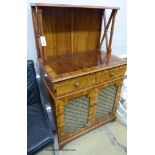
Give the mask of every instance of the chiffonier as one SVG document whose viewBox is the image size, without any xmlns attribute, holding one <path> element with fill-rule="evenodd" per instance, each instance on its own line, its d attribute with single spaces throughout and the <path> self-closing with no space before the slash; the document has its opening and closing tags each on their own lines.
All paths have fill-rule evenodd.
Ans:
<svg viewBox="0 0 155 155">
<path fill-rule="evenodd" d="M 58 137 L 58 141 L 60 149 L 68 142 L 81 135 L 109 121 L 114 121 L 116 118 L 116 111 L 123 80 L 127 65 L 126 60 L 120 58 L 112 54 L 112 40 L 116 15 L 119 8 L 115 7 L 93 6 L 86 6 L 55 4 L 45 4 L 37 3 L 35 4 L 31 4 L 34 30 L 36 45 L 41 76 L 48 90 L 51 101 L 51 107 L 53 108 Z M 104 51 L 100 47 L 105 47 Z M 106 14 L 108 11 L 108 19 Z"/>
</svg>

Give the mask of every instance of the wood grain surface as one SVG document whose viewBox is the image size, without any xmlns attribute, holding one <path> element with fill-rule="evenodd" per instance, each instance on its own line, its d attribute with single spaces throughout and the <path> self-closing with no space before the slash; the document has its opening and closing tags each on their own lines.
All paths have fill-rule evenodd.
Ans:
<svg viewBox="0 0 155 155">
<path fill-rule="evenodd" d="M 116 13 L 119 8 L 115 7 L 92 6 L 70 5 L 39 3 L 31 4 L 32 8 L 32 14 L 35 37 L 38 54 L 41 77 L 48 91 L 49 96 L 51 100 L 51 107 L 53 108 L 54 118 L 58 135 L 58 142 L 61 150 L 65 144 L 75 138 L 109 121 L 115 120 L 116 116 L 116 112 L 124 76 L 126 71 L 127 61 L 111 54 L 112 40 Z M 40 40 L 40 36 L 45 36 L 47 46 L 42 46 Z M 106 20 L 105 9 L 110 9 L 111 13 L 110 18 Z M 105 38 L 106 44 L 106 51 L 100 50 Z M 105 114 L 105 105 L 110 104 L 111 109 Z M 101 38 L 101 33 L 102 25 L 104 25 L 104 33 Z M 110 26 L 110 38 L 108 39 L 107 31 Z M 102 23 L 102 18 L 104 18 L 104 23 Z M 111 100 L 110 95 L 114 95 Z M 102 104 L 101 97 L 104 102 Z M 114 86 L 115 90 L 112 90 Z"/>
<path fill-rule="evenodd" d="M 88 9 L 86 8 L 93 9 L 117 9 L 117 10 L 121 8 L 117 7 L 113 7 L 107 6 L 101 6 L 87 5 L 78 5 L 64 4 L 59 4 L 45 3 L 32 3 L 29 5 L 33 6 L 44 7 L 58 7 L 73 8 L 81 8 Z"/>
<path fill-rule="evenodd" d="M 42 59 L 39 60 L 41 65 L 44 66 L 44 70 L 48 73 L 52 81 L 50 82 L 56 82 L 68 79 L 73 78 L 84 75 L 111 68 L 123 65 L 126 65 L 126 60 L 120 58 L 116 56 L 112 55 L 109 57 L 107 56 L 105 52 L 98 50 L 92 50 L 94 51 L 77 52 L 72 54 L 70 53 L 63 54 L 61 55 L 57 55 L 49 57 L 47 57 L 47 60 L 44 65 L 42 62 Z"/>
</svg>

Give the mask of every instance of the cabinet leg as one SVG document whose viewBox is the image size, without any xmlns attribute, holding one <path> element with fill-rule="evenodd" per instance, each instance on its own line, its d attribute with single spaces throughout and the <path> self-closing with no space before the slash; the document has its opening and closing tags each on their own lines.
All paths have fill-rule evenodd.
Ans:
<svg viewBox="0 0 155 155">
<path fill-rule="evenodd" d="M 110 121 L 112 122 L 116 121 L 116 116 Z"/>
<path fill-rule="evenodd" d="M 64 148 L 65 144 L 59 144 L 59 149 L 62 150 Z"/>
</svg>

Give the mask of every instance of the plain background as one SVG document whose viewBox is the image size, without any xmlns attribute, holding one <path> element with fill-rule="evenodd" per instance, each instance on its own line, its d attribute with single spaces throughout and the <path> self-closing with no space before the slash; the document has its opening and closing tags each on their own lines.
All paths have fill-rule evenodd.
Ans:
<svg viewBox="0 0 155 155">
<path fill-rule="evenodd" d="M 126 57 L 127 53 L 127 32 L 126 27 L 127 29 L 126 23 L 127 15 L 126 2 L 127 4 L 126 0 L 96 0 L 92 1 L 88 0 L 75 0 L 77 1 L 69 0 L 30 0 L 28 1 L 27 2 L 27 53 L 28 51 L 27 55 L 28 59 L 31 59 L 36 60 L 37 58 L 35 42 L 34 35 L 32 20 L 31 10 L 30 3 L 37 3 L 35 2 L 42 3 L 51 3 L 66 4 L 70 4 L 89 5 L 95 5 L 112 6 L 116 6 L 120 7 L 120 9 L 117 14 L 116 18 L 113 41 L 112 47 L 113 51 L 113 54 L 120 56 Z M 107 14 L 109 13 L 108 11 Z"/>
<path fill-rule="evenodd" d="M 128 119 L 127 123 L 128 127 L 128 139 L 127 143 L 128 155 L 154 155 L 155 153 L 154 145 L 155 129 L 155 89 L 155 38 L 154 40 L 155 32 L 154 7 L 155 6 L 154 1 L 148 0 L 140 1 L 128 0 L 127 5 L 127 41 L 128 75 Z M 1 144 L 0 153 L 2 155 L 27 155 L 27 80 L 27 9 L 27 1 L 21 0 L 15 0 L 13 1 L 1 1 L 0 18 L 1 19 L 0 26 L 0 140 Z"/>
</svg>

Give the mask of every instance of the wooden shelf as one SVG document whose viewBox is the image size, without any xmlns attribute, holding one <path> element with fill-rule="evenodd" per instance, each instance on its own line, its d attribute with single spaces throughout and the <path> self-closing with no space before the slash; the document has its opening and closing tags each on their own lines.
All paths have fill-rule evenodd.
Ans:
<svg viewBox="0 0 155 155">
<path fill-rule="evenodd" d="M 32 6 L 45 7 L 60 7 L 75 8 L 83 8 L 87 9 L 85 8 L 92 9 L 114 9 L 118 10 L 121 8 L 117 7 L 103 6 L 98 6 L 84 5 L 78 5 L 64 4 L 53 4 L 49 3 L 51 4 L 47 3 L 33 3 L 29 4 Z"/>
<path fill-rule="evenodd" d="M 47 59 L 45 63 L 43 63 L 41 59 L 39 60 L 45 68 L 46 72 L 48 72 L 53 82 L 57 82 L 63 80 L 84 75 L 98 71 L 126 64 L 126 60 L 125 60 L 113 55 L 109 56 L 103 51 L 98 50 L 94 50 L 92 51 L 78 52 L 71 54 L 71 52 L 69 51 L 64 54 L 60 55 L 51 56 L 47 57 Z"/>
</svg>

